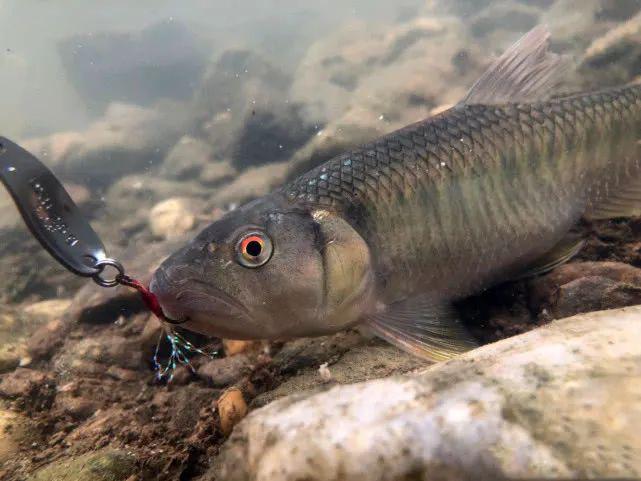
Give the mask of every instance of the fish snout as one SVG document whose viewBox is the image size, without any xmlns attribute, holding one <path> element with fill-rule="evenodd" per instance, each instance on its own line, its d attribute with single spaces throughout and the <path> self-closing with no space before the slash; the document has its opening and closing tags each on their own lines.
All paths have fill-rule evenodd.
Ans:
<svg viewBox="0 0 641 481">
<path fill-rule="evenodd" d="M 176 287 L 168 275 L 165 268 L 161 266 L 157 269 L 152 278 L 150 285 L 150 290 L 157 298 L 164 314 L 169 319 L 175 321 L 182 321 L 187 320 L 188 315 L 178 297 Z"/>
</svg>

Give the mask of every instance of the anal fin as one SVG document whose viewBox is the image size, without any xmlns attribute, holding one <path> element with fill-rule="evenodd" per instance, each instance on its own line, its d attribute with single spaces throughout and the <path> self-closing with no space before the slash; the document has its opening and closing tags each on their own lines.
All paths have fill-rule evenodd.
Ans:
<svg viewBox="0 0 641 481">
<path fill-rule="evenodd" d="M 394 345 L 410 353 L 422 358 L 434 361 L 444 361 L 478 346 L 476 341 L 462 324 L 457 314 L 451 306 L 438 301 L 433 301 L 427 296 L 418 296 L 388 305 L 380 312 L 370 316 L 365 320 L 365 324 L 377 335 Z"/>
<path fill-rule="evenodd" d="M 586 212 L 584 217 L 591 220 L 606 219 L 621 217 L 631 217 L 641 215 L 641 175 L 637 175 L 614 189 L 603 199 L 593 204 Z"/>
<path fill-rule="evenodd" d="M 511 280 L 519 280 L 544 274 L 567 262 L 577 254 L 582 249 L 585 244 L 584 240 L 576 236 L 568 235 L 542 256 L 537 259 L 533 262 L 529 264 L 515 276 Z"/>
</svg>

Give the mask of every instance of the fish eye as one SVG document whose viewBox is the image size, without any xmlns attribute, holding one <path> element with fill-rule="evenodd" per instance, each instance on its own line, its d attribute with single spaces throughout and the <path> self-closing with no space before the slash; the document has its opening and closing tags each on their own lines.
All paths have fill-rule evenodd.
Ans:
<svg viewBox="0 0 641 481">
<path fill-rule="evenodd" d="M 237 242 L 236 247 L 237 260 L 242 266 L 252 268 L 260 267 L 269 261 L 273 251 L 272 243 L 270 239 L 264 232 L 258 231 L 251 231 L 242 235 Z"/>
</svg>

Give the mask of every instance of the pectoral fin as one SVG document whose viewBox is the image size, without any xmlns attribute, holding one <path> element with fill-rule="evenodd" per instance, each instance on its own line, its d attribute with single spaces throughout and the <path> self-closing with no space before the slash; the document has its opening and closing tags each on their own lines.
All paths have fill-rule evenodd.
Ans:
<svg viewBox="0 0 641 481">
<path fill-rule="evenodd" d="M 427 296 L 418 296 L 386 306 L 382 311 L 368 317 L 365 322 L 375 334 L 396 346 L 410 353 L 422 358 L 434 361 L 446 360 L 471 349 L 477 346 L 476 342 L 463 325 L 451 305 L 433 301 Z"/>
<path fill-rule="evenodd" d="M 544 274 L 567 262 L 577 254 L 582 249 L 585 244 L 584 240 L 575 236 L 569 235 L 558 243 L 549 251 L 533 262 L 529 264 L 511 280 L 519 280 Z"/>
</svg>

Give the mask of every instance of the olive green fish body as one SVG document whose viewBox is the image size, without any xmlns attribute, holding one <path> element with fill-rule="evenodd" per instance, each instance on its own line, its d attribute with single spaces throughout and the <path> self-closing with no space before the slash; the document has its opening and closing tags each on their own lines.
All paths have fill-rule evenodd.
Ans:
<svg viewBox="0 0 641 481">
<path fill-rule="evenodd" d="M 640 159 L 637 140 L 641 131 L 641 86 L 626 88 L 535 103 L 500 106 L 460 105 L 440 115 L 412 125 L 329 161 L 285 187 L 284 192 L 290 200 L 310 208 L 329 209 L 345 217 L 368 243 L 375 263 L 379 289 L 390 300 L 424 290 L 451 298 L 460 297 L 504 279 L 554 246 L 586 211 L 590 203 L 597 203 L 630 176 L 639 175 Z"/>
<path fill-rule="evenodd" d="M 451 302 L 502 281 L 545 273 L 570 259 L 582 247 L 582 241 L 566 236 L 581 216 L 603 218 L 641 214 L 641 86 L 634 86 L 546 100 L 558 72 L 563 70 L 564 58 L 548 52 L 549 31 L 539 26 L 520 39 L 490 66 L 458 105 L 434 117 L 421 121 L 332 159 L 271 194 L 244 205 L 208 226 L 190 243 L 166 260 L 155 274 L 150 288 L 158 297 L 167 316 L 198 332 L 237 339 L 280 338 L 328 334 L 360 323 L 404 350 L 434 360 L 445 359 L 476 345 Z"/>
</svg>

